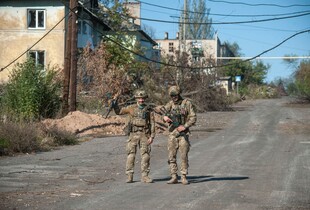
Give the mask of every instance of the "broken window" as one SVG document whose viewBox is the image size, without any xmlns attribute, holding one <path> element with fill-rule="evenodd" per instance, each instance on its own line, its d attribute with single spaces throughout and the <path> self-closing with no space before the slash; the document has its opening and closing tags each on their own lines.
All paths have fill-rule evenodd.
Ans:
<svg viewBox="0 0 310 210">
<path fill-rule="evenodd" d="M 85 21 L 81 22 L 84 24 L 82 24 L 83 26 L 82 30 L 83 34 L 87 34 L 87 22 Z"/>
<path fill-rule="evenodd" d="M 39 29 L 44 29 L 45 27 L 45 10 L 33 9 L 29 9 L 28 12 L 27 20 L 28 22 L 28 28 Z"/>
<path fill-rule="evenodd" d="M 174 44 L 175 43 L 171 42 L 169 44 L 169 52 L 174 52 Z"/>
<path fill-rule="evenodd" d="M 78 20 L 78 27 L 77 31 L 78 29 L 78 34 L 83 34 L 85 35 L 90 34 L 88 35 L 92 34 L 90 32 L 90 28 L 89 24 L 90 25 L 89 21 Z"/>
<path fill-rule="evenodd" d="M 45 64 L 45 51 L 33 50 L 31 51 L 29 51 L 28 56 L 33 59 L 36 65 L 42 65 L 44 68 Z"/>
<path fill-rule="evenodd" d="M 79 19 L 77 26 L 78 24 L 77 31 L 78 29 L 78 34 L 81 34 L 81 21 Z"/>
</svg>

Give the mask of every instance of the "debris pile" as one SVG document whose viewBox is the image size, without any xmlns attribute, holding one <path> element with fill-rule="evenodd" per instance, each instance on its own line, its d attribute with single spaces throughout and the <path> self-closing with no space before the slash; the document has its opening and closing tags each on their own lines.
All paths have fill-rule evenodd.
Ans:
<svg viewBox="0 0 310 210">
<path fill-rule="evenodd" d="M 81 137 L 82 136 L 92 136 L 96 137 L 119 135 L 125 135 L 124 129 L 126 125 L 127 120 L 127 116 L 110 116 L 105 119 L 102 115 L 96 114 L 90 114 L 79 111 L 75 111 L 69 113 L 64 117 L 60 119 L 45 119 L 42 123 L 48 127 L 54 127 L 74 133 Z M 163 124 L 160 116 L 156 114 L 156 129 L 158 133 L 162 133 L 165 129 L 165 125 Z"/>
</svg>

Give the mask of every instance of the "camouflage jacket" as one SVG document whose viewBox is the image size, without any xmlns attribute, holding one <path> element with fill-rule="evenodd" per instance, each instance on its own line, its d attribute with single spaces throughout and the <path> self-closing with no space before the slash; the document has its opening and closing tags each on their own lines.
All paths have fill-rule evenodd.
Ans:
<svg viewBox="0 0 310 210">
<path fill-rule="evenodd" d="M 155 136 L 155 116 L 153 111 L 149 106 L 145 106 L 145 107 L 141 109 L 137 104 L 135 104 L 120 108 L 117 104 L 114 108 L 115 113 L 118 115 L 129 115 L 129 121 L 131 129 L 129 132 L 133 132 L 142 128 L 144 132 L 154 138 Z"/>
<path fill-rule="evenodd" d="M 183 125 L 186 129 L 188 132 L 189 127 L 190 127 L 196 123 L 197 118 L 195 109 L 192 103 L 189 99 L 185 99 L 181 98 L 177 103 L 174 103 L 172 100 L 165 105 L 164 107 L 167 112 L 165 115 L 170 115 L 170 119 L 172 117 L 175 119 L 179 121 L 178 123 L 179 125 Z M 169 130 L 170 132 L 174 129 L 170 129 L 170 127 L 174 125 L 173 124 L 172 122 L 169 126 Z"/>
</svg>

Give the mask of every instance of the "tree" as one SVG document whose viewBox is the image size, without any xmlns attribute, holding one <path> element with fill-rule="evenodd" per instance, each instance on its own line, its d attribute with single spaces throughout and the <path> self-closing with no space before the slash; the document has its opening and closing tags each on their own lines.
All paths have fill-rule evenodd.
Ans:
<svg viewBox="0 0 310 210">
<path fill-rule="evenodd" d="M 155 39 L 156 30 L 151 26 L 144 24 L 142 26 L 142 30 L 148 34 L 152 39 Z"/>
<path fill-rule="evenodd" d="M 270 69 L 270 65 L 265 65 L 262 61 L 258 61 L 254 62 L 249 61 L 243 62 L 245 61 L 239 61 L 235 60 L 230 62 L 230 65 L 226 66 L 222 69 L 224 71 L 224 75 L 227 76 L 236 77 L 234 76 L 240 75 L 242 79 L 242 84 L 244 85 L 255 84 L 259 85 L 264 83 L 264 78 L 265 80 L 269 67 Z"/>
<path fill-rule="evenodd" d="M 302 60 L 296 70 L 294 74 L 295 81 L 289 84 L 288 88 L 289 94 L 296 96 L 300 99 L 310 101 L 310 61 L 308 60 Z"/>
<path fill-rule="evenodd" d="M 210 9 L 208 9 L 206 5 L 206 1 L 202 0 L 186 0 L 187 2 L 187 9 L 186 7 L 187 13 L 185 18 L 183 12 L 182 12 L 181 16 L 183 21 L 181 22 L 187 22 L 190 24 L 186 24 L 186 39 L 208 39 L 213 38 L 214 34 L 214 30 L 212 26 L 212 20 L 213 19 L 209 18 Z M 181 24 L 180 27 L 180 31 L 182 35 L 184 30 L 184 29 Z"/>
<path fill-rule="evenodd" d="M 297 69 L 298 67 L 298 60 L 289 58 L 284 58 L 283 61 L 283 62 L 287 64 L 287 66 L 291 69 Z M 298 56 L 294 54 L 288 55 L 290 54 L 285 54 L 284 57 L 297 57 Z"/>
</svg>

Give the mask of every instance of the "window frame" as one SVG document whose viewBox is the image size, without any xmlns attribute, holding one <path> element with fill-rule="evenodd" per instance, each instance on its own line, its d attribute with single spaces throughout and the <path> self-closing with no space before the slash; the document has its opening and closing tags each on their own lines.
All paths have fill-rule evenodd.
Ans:
<svg viewBox="0 0 310 210">
<path fill-rule="evenodd" d="M 28 8 L 27 11 L 27 28 L 31 30 L 44 29 L 46 29 L 46 9 L 32 8 Z M 35 11 L 35 25 L 34 27 L 30 26 L 31 17 L 30 12 L 31 11 Z M 40 27 L 39 24 L 39 12 L 43 12 L 43 27 Z"/>
<path fill-rule="evenodd" d="M 31 55 L 31 53 L 35 53 L 35 59 L 34 57 L 35 64 L 36 66 L 40 64 L 40 66 L 41 64 L 44 69 L 46 65 L 46 51 L 44 50 L 29 50 L 28 53 L 28 58 L 31 58 L 29 57 L 34 58 Z M 42 53 L 43 51 L 43 64 L 39 63 L 40 58 L 39 57 L 39 53 Z"/>
<path fill-rule="evenodd" d="M 168 51 L 170 52 L 174 52 L 174 43 L 173 42 L 169 42 L 168 48 L 169 46 Z"/>
</svg>

